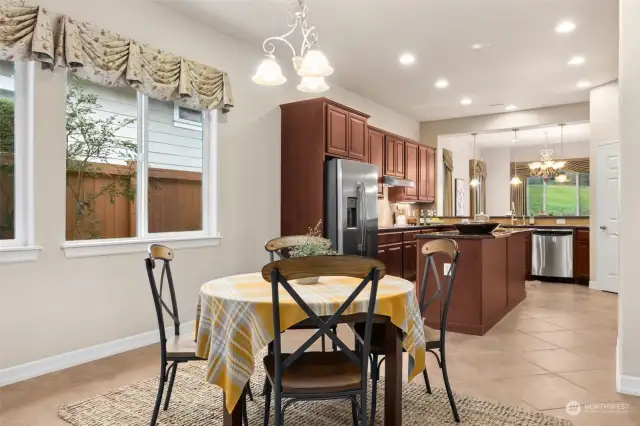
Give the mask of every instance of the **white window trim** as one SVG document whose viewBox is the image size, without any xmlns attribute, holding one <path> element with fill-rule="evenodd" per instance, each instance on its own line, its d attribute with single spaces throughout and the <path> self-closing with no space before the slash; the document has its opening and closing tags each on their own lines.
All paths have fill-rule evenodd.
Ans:
<svg viewBox="0 0 640 426">
<path fill-rule="evenodd" d="M 179 127 L 192 130 L 202 131 L 204 126 L 200 123 L 185 119 L 180 117 L 179 110 L 180 107 L 187 108 L 178 104 L 174 102 L 174 117 L 173 121 L 175 127 Z"/>
<path fill-rule="evenodd" d="M 136 213 L 138 236 L 134 238 L 67 241 L 62 245 L 66 258 L 73 258 L 102 256 L 137 253 L 142 253 L 147 251 L 149 244 L 155 243 L 166 244 L 173 249 L 211 247 L 219 245 L 222 237 L 218 231 L 218 163 L 217 159 L 219 115 L 218 110 L 204 111 L 202 130 L 203 134 L 202 169 L 202 204 L 203 212 L 202 221 L 203 229 L 199 231 L 152 233 L 148 233 L 148 202 L 136 203 L 137 209 Z M 138 190 L 137 197 L 142 200 L 148 200 L 148 143 L 138 143 L 138 151 L 137 186 Z M 138 141 L 148 141 L 148 97 L 138 93 L 138 118 L 141 124 L 138 128 Z"/>
<path fill-rule="evenodd" d="M 34 83 L 35 66 L 33 62 L 15 62 L 15 90 L 14 103 L 15 107 L 14 116 L 15 123 L 14 152 L 15 175 L 14 184 L 14 231 L 15 239 L 9 240 L 0 240 L 0 263 L 12 263 L 33 261 L 37 260 L 42 247 L 36 245 L 34 230 L 35 226 L 34 151 Z"/>
</svg>

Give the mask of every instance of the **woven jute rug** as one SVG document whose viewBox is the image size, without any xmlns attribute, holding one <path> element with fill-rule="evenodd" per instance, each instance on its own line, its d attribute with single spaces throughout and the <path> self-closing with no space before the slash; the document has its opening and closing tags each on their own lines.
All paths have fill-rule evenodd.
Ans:
<svg viewBox="0 0 640 426">
<path fill-rule="evenodd" d="M 74 426 L 148 426 L 157 390 L 158 380 L 154 378 L 137 382 L 82 401 L 59 407 L 58 416 Z M 206 362 L 194 362 L 181 365 L 176 378 L 169 411 L 160 411 L 157 426 L 210 426 L 222 424 L 222 390 L 204 381 Z M 497 426 L 502 425 L 541 426 L 569 426 L 572 422 L 519 408 L 457 394 L 455 398 L 463 425 Z M 403 425 L 430 426 L 456 425 L 453 419 L 445 389 L 434 388 L 431 395 L 426 393 L 424 384 L 418 383 L 403 383 Z M 333 400 L 325 402 L 296 402 L 286 410 L 285 425 L 322 426 L 352 426 L 350 401 Z M 259 396 L 264 379 L 264 371 L 257 366 L 251 382 L 255 400 L 248 403 L 249 425 L 263 425 L 264 397 Z M 384 379 L 379 385 L 376 425 L 384 425 Z"/>
</svg>

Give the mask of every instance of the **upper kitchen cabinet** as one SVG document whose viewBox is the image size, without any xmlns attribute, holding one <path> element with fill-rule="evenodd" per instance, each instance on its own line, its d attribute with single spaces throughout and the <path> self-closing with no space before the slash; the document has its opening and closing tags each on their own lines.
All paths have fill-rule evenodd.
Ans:
<svg viewBox="0 0 640 426">
<path fill-rule="evenodd" d="M 420 146 L 418 156 L 418 200 L 425 202 L 435 202 L 435 150 L 432 148 L 424 146 Z"/>
<path fill-rule="evenodd" d="M 326 151 L 329 155 L 361 161 L 368 161 L 367 120 L 368 116 L 337 104 L 326 102 Z"/>
<path fill-rule="evenodd" d="M 368 126 L 369 162 L 377 167 L 378 171 L 378 198 L 382 198 L 384 196 L 383 191 L 383 187 L 381 180 L 383 174 L 385 141 L 385 132 Z"/>
<path fill-rule="evenodd" d="M 404 178 L 405 170 L 405 141 L 398 137 L 393 135 L 387 134 L 385 142 L 385 170 L 384 175 L 393 176 Z"/>
<path fill-rule="evenodd" d="M 408 200 L 418 200 L 418 190 L 417 186 L 418 180 L 418 144 L 407 141 L 405 144 L 405 179 L 411 180 L 416 183 L 416 186 L 405 188 L 405 198 Z"/>
<path fill-rule="evenodd" d="M 405 173 L 403 177 L 411 180 L 416 183 L 416 187 L 412 188 L 403 188 L 399 187 L 389 188 L 389 201 L 394 202 L 416 201 L 419 202 L 435 202 L 435 150 L 429 147 L 412 142 L 406 140 L 405 145 Z"/>
</svg>

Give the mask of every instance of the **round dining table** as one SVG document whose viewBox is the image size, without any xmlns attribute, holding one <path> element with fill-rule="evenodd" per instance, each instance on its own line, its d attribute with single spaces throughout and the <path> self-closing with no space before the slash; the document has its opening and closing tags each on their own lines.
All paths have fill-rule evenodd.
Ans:
<svg viewBox="0 0 640 426">
<path fill-rule="evenodd" d="M 263 362 L 258 357 L 260 353 L 274 338 L 273 309 L 271 283 L 264 280 L 261 274 L 257 272 L 214 279 L 204 284 L 200 290 L 196 319 L 196 356 L 207 360 L 206 381 L 222 388 L 224 392 L 223 405 L 223 426 L 238 426 L 242 425 L 241 404 L 237 403 L 254 370 L 255 362 Z M 385 425 L 402 425 L 402 348 L 410 355 L 409 381 L 425 369 L 425 337 L 422 316 L 420 312 L 413 282 L 387 275 L 379 281 L 374 320 L 384 324 L 385 342 Z M 316 315 L 323 317 L 333 315 L 362 280 L 348 277 L 321 277 L 316 285 L 291 284 L 295 290 Z M 281 333 L 309 317 L 286 291 L 281 288 L 279 292 Z M 367 310 L 370 286 L 367 286 L 344 313 L 342 322 L 354 322 L 354 318 L 364 317 Z"/>
</svg>

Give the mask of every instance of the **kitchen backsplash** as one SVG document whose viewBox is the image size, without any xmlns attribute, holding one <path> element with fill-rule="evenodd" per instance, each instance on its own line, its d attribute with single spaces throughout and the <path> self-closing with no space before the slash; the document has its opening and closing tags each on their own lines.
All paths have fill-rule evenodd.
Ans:
<svg viewBox="0 0 640 426">
<path fill-rule="evenodd" d="M 435 203 L 415 203 L 411 204 L 403 203 L 390 203 L 388 200 L 388 188 L 384 187 L 384 199 L 378 199 L 378 227 L 389 227 L 394 225 L 394 215 L 397 206 L 405 210 L 405 214 L 409 216 L 416 212 L 416 216 L 419 216 L 419 209 L 435 209 Z"/>
</svg>

